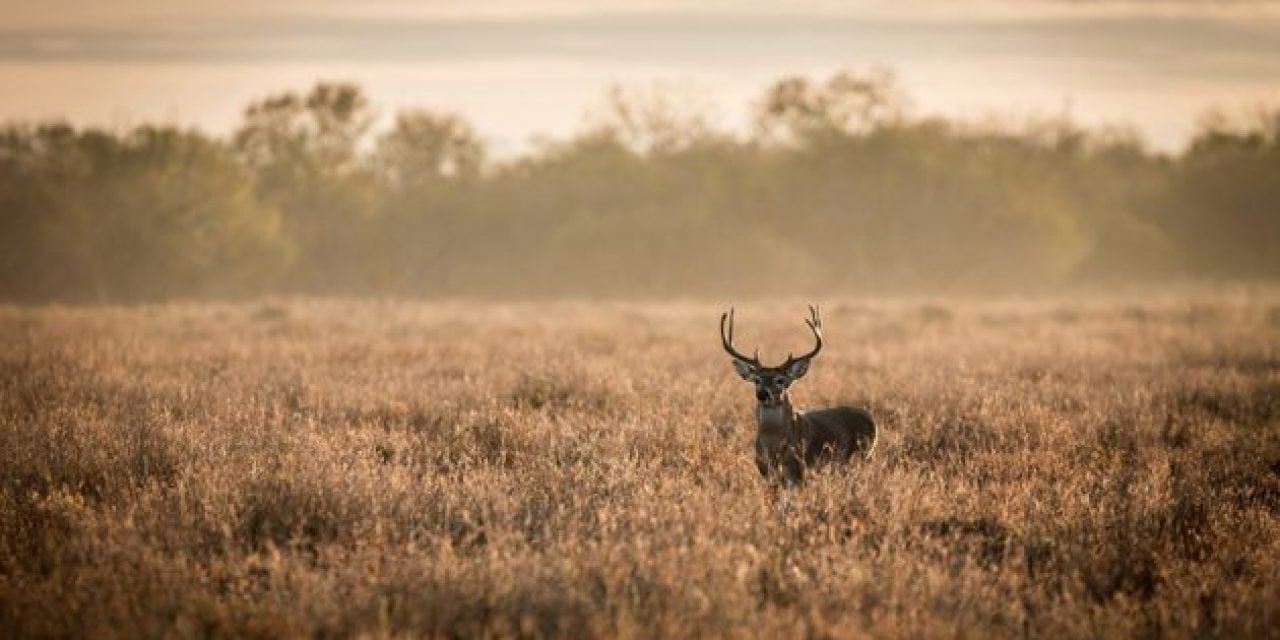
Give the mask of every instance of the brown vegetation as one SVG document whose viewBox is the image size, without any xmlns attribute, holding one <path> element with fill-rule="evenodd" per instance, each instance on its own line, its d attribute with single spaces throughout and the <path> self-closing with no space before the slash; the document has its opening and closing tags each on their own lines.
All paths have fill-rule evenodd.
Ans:
<svg viewBox="0 0 1280 640">
<path fill-rule="evenodd" d="M 753 399 L 722 355 L 715 333 L 719 306 L 708 304 L 495 304 L 304 301 L 88 309 L 0 308 L 0 628 L 17 637 L 372 635 L 442 636 L 1091 637 L 1264 637 L 1280 624 L 1280 296 L 1259 292 L 1198 300 L 978 302 L 825 301 L 829 346 L 796 393 L 802 404 L 862 403 L 882 425 L 882 440 L 871 462 L 815 473 L 781 516 L 752 463 Z M 741 343 L 796 350 L 795 303 L 759 304 Z"/>
</svg>

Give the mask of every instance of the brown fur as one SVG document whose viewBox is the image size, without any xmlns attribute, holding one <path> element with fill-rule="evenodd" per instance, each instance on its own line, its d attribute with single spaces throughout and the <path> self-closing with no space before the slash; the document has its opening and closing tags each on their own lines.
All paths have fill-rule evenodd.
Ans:
<svg viewBox="0 0 1280 640">
<path fill-rule="evenodd" d="M 755 448 L 757 468 L 764 477 L 769 478 L 779 471 L 782 479 L 787 485 L 802 485 L 805 469 L 828 463 L 845 464 L 857 453 L 864 460 L 869 459 L 877 439 L 877 428 L 870 414 L 864 409 L 842 406 L 803 412 L 794 409 L 785 393 L 781 405 L 775 408 L 759 407 L 758 412 L 758 430 Z"/>
</svg>

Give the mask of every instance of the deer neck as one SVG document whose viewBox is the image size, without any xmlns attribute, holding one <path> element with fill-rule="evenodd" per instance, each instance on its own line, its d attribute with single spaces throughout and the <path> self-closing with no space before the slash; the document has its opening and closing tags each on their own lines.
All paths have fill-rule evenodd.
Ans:
<svg viewBox="0 0 1280 640">
<path fill-rule="evenodd" d="M 795 412 L 788 395 L 784 393 L 778 405 L 769 407 L 758 405 L 757 410 L 758 432 L 758 438 L 762 441 L 782 443 L 791 441 L 795 435 Z"/>
</svg>

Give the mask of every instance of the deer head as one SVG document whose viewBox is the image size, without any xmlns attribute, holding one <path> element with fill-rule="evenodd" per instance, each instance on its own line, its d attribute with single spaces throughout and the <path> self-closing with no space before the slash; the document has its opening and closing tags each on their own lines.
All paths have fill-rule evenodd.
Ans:
<svg viewBox="0 0 1280 640">
<path fill-rule="evenodd" d="M 774 367 L 766 367 L 759 362 L 758 349 L 752 357 L 748 357 L 737 351 L 733 344 L 733 330 L 734 312 L 732 308 L 721 316 L 721 335 L 723 347 L 732 358 L 732 364 L 739 375 L 745 380 L 754 384 L 756 388 L 756 397 L 761 407 L 772 408 L 781 405 L 786 399 L 786 392 L 790 385 L 804 376 L 808 369 L 811 359 L 819 353 L 823 346 L 822 326 L 818 308 L 809 305 L 810 317 L 805 320 L 817 343 L 811 351 L 798 357 L 790 354 L 781 365 Z"/>
</svg>

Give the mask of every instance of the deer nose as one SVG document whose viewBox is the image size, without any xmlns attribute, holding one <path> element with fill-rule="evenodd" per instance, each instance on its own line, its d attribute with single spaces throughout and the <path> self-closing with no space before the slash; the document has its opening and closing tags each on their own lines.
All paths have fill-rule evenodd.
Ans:
<svg viewBox="0 0 1280 640">
<path fill-rule="evenodd" d="M 759 401 L 765 401 L 769 399 L 769 395 L 767 391 L 763 389 L 757 389 L 756 396 Z"/>
</svg>

